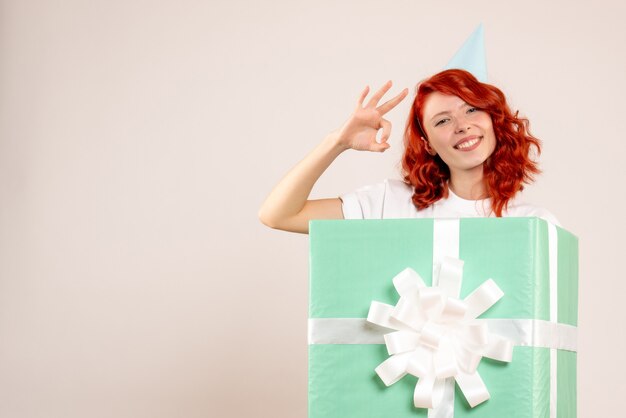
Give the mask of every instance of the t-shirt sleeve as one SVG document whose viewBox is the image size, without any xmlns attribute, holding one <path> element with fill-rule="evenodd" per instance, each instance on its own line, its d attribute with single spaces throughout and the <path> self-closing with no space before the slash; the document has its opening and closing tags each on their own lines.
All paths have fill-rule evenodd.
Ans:
<svg viewBox="0 0 626 418">
<path fill-rule="evenodd" d="M 556 216 L 546 209 L 541 207 L 538 207 L 530 205 L 523 205 L 520 209 L 520 213 L 511 214 L 511 216 L 536 217 L 543 219 L 557 226 L 562 227 Z"/>
<path fill-rule="evenodd" d="M 383 215 L 384 204 L 387 181 L 359 188 L 353 192 L 342 195 L 339 197 L 342 202 L 342 208 L 344 219 L 382 219 Z"/>
<path fill-rule="evenodd" d="M 549 222 L 557 226 L 561 227 L 561 225 L 556 216 L 546 209 L 542 208 L 536 208 L 534 213 L 533 216 L 536 216 Z"/>
</svg>

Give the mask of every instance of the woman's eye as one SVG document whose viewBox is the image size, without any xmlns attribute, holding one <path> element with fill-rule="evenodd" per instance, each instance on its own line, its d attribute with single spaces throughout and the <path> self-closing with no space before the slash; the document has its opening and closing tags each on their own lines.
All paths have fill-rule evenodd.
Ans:
<svg viewBox="0 0 626 418">
<path fill-rule="evenodd" d="M 467 111 L 467 113 L 472 113 L 478 111 L 479 109 L 475 107 L 470 107 Z"/>
<path fill-rule="evenodd" d="M 438 126 L 448 121 L 448 119 L 446 118 L 440 120 L 435 123 L 435 126 Z"/>
</svg>

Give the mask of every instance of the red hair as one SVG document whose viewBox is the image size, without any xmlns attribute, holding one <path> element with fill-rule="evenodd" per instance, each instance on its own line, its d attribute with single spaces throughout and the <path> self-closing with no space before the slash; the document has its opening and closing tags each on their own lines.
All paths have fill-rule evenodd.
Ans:
<svg viewBox="0 0 626 418">
<path fill-rule="evenodd" d="M 420 137 L 427 138 L 426 132 L 422 129 L 424 104 L 429 95 L 434 92 L 457 96 L 470 105 L 487 112 L 491 117 L 496 140 L 495 150 L 483 165 L 483 176 L 488 195 L 492 199 L 491 210 L 500 218 L 510 199 L 523 189 L 523 184 L 532 182 L 534 175 L 540 173 L 537 163 L 530 158 L 530 148 L 535 147 L 538 156 L 541 150 L 539 140 L 531 135 L 528 128 L 530 122 L 525 118 L 519 118 L 511 112 L 503 93 L 496 87 L 479 81 L 467 71 L 456 69 L 443 71 L 421 82 L 416 88 L 417 92 L 407 122 L 404 139 L 405 150 L 402 160 L 402 172 L 405 182 L 414 186 L 413 202 L 416 207 L 421 210 L 448 196 L 449 168 L 439 155 L 433 156 L 427 152 L 426 145 Z"/>
</svg>

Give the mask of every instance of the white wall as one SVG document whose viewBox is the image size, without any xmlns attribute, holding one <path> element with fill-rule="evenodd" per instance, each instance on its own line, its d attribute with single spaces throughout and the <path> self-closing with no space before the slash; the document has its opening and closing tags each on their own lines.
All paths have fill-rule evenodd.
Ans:
<svg viewBox="0 0 626 418">
<path fill-rule="evenodd" d="M 257 220 L 257 208 L 282 175 L 348 116 L 362 88 L 394 80 L 394 93 L 439 70 L 480 22 L 484 22 L 490 79 L 507 93 L 514 107 L 530 118 L 532 132 L 544 141 L 543 176 L 526 193 L 527 200 L 550 209 L 580 240 L 579 417 L 612 417 L 626 386 L 621 356 L 626 350 L 622 294 L 626 289 L 622 265 L 626 224 L 623 214 L 626 148 L 624 137 L 626 55 L 623 50 L 625 5 L 618 1 L 573 2 L 407 1 L 276 1 L 270 2 L 163 0 L 63 1 L 3 0 L 0 6 L 0 417 L 118 417 L 301 417 L 306 415 L 308 237 L 266 229 Z M 406 100 L 389 115 L 393 124 L 392 149 L 382 155 L 352 152 L 342 155 L 320 180 L 312 196 L 334 196 L 397 174 L 402 130 L 410 101 Z"/>
</svg>

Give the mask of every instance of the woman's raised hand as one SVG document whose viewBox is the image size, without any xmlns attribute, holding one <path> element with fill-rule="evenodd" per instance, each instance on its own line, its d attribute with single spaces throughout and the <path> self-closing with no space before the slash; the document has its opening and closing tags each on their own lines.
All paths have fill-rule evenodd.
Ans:
<svg viewBox="0 0 626 418">
<path fill-rule="evenodd" d="M 379 106 L 378 103 L 391 87 L 393 82 L 389 81 L 372 96 L 365 106 L 364 101 L 368 94 L 369 90 L 369 85 L 364 89 L 358 101 L 357 106 L 353 113 L 343 126 L 338 131 L 339 143 L 347 149 L 364 150 L 378 152 L 382 152 L 391 146 L 387 143 L 391 130 L 391 123 L 382 117 L 388 112 L 400 103 L 408 95 L 408 89 L 404 89 L 401 93 Z M 379 143 L 376 138 L 377 133 L 382 128 L 382 134 Z"/>
<path fill-rule="evenodd" d="M 378 103 L 391 87 L 390 80 L 364 105 L 364 101 L 370 89 L 366 87 L 358 101 L 356 109 L 343 127 L 330 133 L 318 146 L 285 175 L 283 179 L 276 185 L 259 210 L 259 218 L 264 224 L 273 228 L 296 232 L 307 233 L 310 219 L 343 219 L 342 201 L 338 197 L 310 200 L 309 196 L 315 183 L 335 159 L 346 149 L 355 149 L 381 152 L 390 147 L 387 143 L 391 129 L 391 123 L 382 117 L 404 99 L 408 93 L 407 88 L 395 97 L 378 107 Z M 382 129 L 380 142 L 376 141 L 377 132 Z"/>
</svg>

